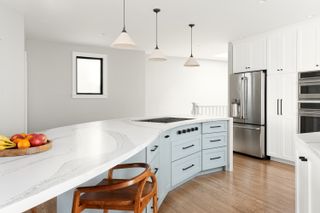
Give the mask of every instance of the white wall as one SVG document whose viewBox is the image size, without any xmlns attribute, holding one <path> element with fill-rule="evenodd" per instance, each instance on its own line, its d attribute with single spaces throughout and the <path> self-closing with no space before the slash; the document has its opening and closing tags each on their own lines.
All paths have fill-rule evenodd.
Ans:
<svg viewBox="0 0 320 213">
<path fill-rule="evenodd" d="M 24 67 L 25 56 L 24 49 L 24 19 L 22 15 L 5 7 L 0 4 L 0 81 L 1 79 L 0 88 L 0 104 L 1 102 L 0 111 L 0 134 L 10 135 L 17 132 L 23 132 L 25 129 L 25 108 L 26 104 L 25 81 L 26 77 Z"/>
<path fill-rule="evenodd" d="M 145 53 L 141 51 L 128 51 L 106 48 L 63 43 L 32 40 L 28 40 L 26 45 L 28 56 L 28 81 L 29 89 L 28 98 L 29 130 L 33 131 L 78 123 L 119 117 L 136 116 L 144 116 L 145 108 Z M 72 51 L 106 54 L 108 57 L 108 99 L 72 99 Z"/>
<path fill-rule="evenodd" d="M 146 66 L 146 115 L 172 114 L 176 115 L 183 114 L 190 114 L 192 107 L 191 103 L 195 102 L 201 105 L 227 105 L 228 101 L 228 67 L 227 62 L 208 60 L 199 60 L 200 67 L 195 68 L 183 67 L 186 58 L 171 57 L 165 62 L 157 62 L 147 61 Z"/>
</svg>

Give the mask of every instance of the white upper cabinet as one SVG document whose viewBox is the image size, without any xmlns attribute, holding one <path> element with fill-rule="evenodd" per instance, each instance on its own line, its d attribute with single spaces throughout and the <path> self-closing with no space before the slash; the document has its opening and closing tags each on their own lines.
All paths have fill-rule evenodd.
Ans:
<svg viewBox="0 0 320 213">
<path fill-rule="evenodd" d="M 295 29 L 286 29 L 284 30 L 278 31 L 271 33 L 268 37 L 267 60 L 268 58 L 267 65 L 267 70 L 268 74 L 285 73 L 296 73 L 296 46 L 297 37 Z"/>
<path fill-rule="evenodd" d="M 266 65 L 267 44 L 266 39 L 265 37 L 254 37 L 256 38 L 252 38 L 235 42 L 233 46 L 233 71 L 234 73 L 250 71 L 262 70 L 266 70 L 267 66 Z"/>
<path fill-rule="evenodd" d="M 320 70 L 320 24 L 317 24 L 312 22 L 299 27 L 298 30 L 298 38 L 297 42 L 298 48 L 298 56 L 297 58 L 298 62 L 297 68 L 298 66 L 298 71 L 309 71 Z"/>
</svg>

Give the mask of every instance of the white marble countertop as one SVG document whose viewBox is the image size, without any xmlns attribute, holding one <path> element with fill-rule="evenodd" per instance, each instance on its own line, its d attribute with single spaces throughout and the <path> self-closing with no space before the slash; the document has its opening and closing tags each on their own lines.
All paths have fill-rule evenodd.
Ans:
<svg viewBox="0 0 320 213">
<path fill-rule="evenodd" d="M 320 159 L 320 132 L 312 132 L 314 133 L 309 133 L 299 134 L 297 135 L 298 139 L 297 142 L 301 142 L 306 144 L 309 149 L 312 150 Z"/>
<path fill-rule="evenodd" d="M 25 211 L 65 192 L 105 172 L 112 167 L 126 160 L 141 151 L 155 140 L 164 131 L 182 125 L 219 120 L 229 120 L 229 118 L 219 118 L 197 117 L 193 120 L 165 124 L 136 122 L 132 120 L 142 119 L 143 118 L 119 119 L 93 122 L 63 127 L 43 131 L 53 143 L 53 148 L 46 152 L 28 156 L 0 158 L 0 212 L 5 212 L 12 213 Z"/>
</svg>

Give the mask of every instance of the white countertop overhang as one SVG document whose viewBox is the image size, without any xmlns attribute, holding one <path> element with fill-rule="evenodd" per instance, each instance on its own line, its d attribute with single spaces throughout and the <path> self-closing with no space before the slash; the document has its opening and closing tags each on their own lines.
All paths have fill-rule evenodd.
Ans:
<svg viewBox="0 0 320 213">
<path fill-rule="evenodd" d="M 195 123 L 206 122 L 220 120 L 232 120 L 229 118 L 193 117 L 196 119 L 166 124 L 138 122 L 134 121 L 142 118 L 130 119 L 118 119 L 93 122 L 63 127 L 43 131 L 53 143 L 53 148 L 46 152 L 38 154 L 26 156 L 0 158 L 0 212 L 9 213 L 22 212 L 40 204 L 86 182 L 87 181 L 105 172 L 114 166 L 128 159 L 145 148 L 160 136 L 161 132 L 180 126 Z"/>
</svg>

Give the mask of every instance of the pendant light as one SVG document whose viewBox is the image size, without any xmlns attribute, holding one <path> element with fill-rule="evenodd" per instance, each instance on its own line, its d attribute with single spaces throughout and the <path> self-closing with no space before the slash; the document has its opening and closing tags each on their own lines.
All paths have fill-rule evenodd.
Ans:
<svg viewBox="0 0 320 213">
<path fill-rule="evenodd" d="M 111 47 L 115 48 L 124 49 L 132 49 L 137 46 L 136 45 L 129 35 L 126 30 L 126 18 L 125 14 L 126 10 L 125 0 L 123 0 L 123 29 L 121 33 L 118 37 L 111 45 Z"/>
<path fill-rule="evenodd" d="M 154 13 L 155 11 L 156 17 L 156 46 L 154 50 L 149 57 L 149 60 L 154 61 L 166 61 L 167 59 L 160 49 L 159 50 L 158 43 L 158 14 L 160 11 L 160 9 L 158 8 L 153 9 Z"/>
<path fill-rule="evenodd" d="M 189 26 L 191 30 L 191 54 L 190 56 L 185 63 L 184 66 L 189 67 L 196 67 L 200 66 L 196 59 L 193 56 L 193 43 L 192 30 L 195 25 L 193 24 L 189 24 Z"/>
</svg>

